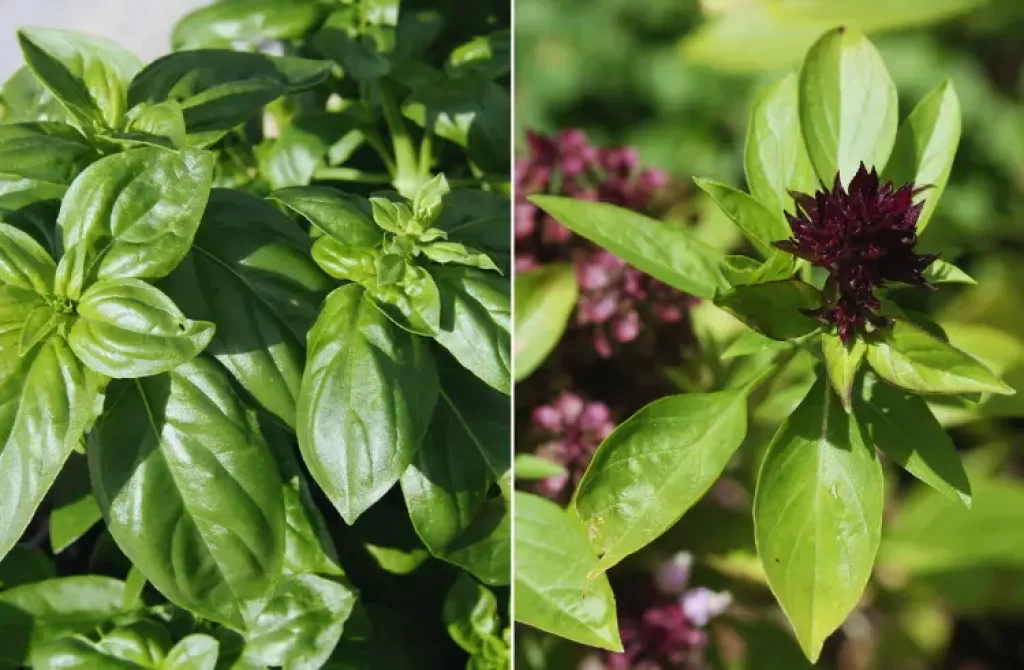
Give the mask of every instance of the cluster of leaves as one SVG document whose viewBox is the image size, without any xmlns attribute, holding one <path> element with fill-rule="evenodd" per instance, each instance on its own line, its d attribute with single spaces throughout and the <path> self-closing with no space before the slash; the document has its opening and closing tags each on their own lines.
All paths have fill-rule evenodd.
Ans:
<svg viewBox="0 0 1024 670">
<path fill-rule="evenodd" d="M 917 221 L 918 234 L 927 226 L 950 172 L 960 133 L 960 107 L 952 86 L 946 82 L 925 97 L 898 127 L 896 89 L 878 52 L 862 34 L 848 28 L 825 33 L 809 50 L 799 71 L 769 86 L 752 108 L 744 159 L 751 195 L 707 179 L 696 182 L 737 226 L 760 258 L 726 255 L 690 233 L 608 205 L 541 196 L 531 200 L 562 223 L 664 283 L 712 302 L 747 326 L 725 356 L 751 359 L 717 391 L 669 396 L 650 404 L 624 423 L 599 448 L 566 513 L 553 504 L 523 495 L 516 508 L 517 581 L 516 617 L 524 623 L 590 645 L 619 648 L 614 602 L 604 572 L 670 530 L 719 478 L 747 437 L 748 409 L 753 397 L 798 366 L 806 368 L 806 381 L 761 457 L 753 506 L 753 530 L 762 574 L 788 617 L 807 659 L 817 660 L 825 640 L 857 605 L 871 575 L 882 537 L 883 469 L 876 450 L 959 505 L 971 506 L 971 486 L 953 444 L 923 396 L 942 396 L 956 403 L 987 403 L 992 395 L 1013 393 L 985 364 L 951 344 L 944 330 L 919 310 L 918 289 L 893 284 L 880 288 L 882 321 L 844 344 L 836 331 L 807 315 L 832 301 L 824 273 L 774 246 L 794 235 L 783 213 L 796 211 L 791 190 L 814 193 L 837 179 L 846 186 L 861 162 L 878 170 L 886 181 L 930 186 L 915 195 L 926 203 Z M 951 263 L 934 262 L 925 275 L 934 284 L 973 281 Z M 543 559 L 555 534 L 562 538 L 556 550 L 573 558 L 553 573 Z"/>
<path fill-rule="evenodd" d="M 443 7 L 407 8 L 376 0 L 342 3 L 227 0 L 189 14 L 174 29 L 175 52 L 145 66 L 114 42 L 61 30 L 25 29 L 17 34 L 27 64 L 4 85 L 0 151 L 0 470 L 6 498 L 0 506 L 0 667 L 249 668 L 508 667 L 508 616 L 502 612 L 510 579 L 508 463 L 509 323 L 507 170 L 494 117 L 507 94 L 507 8 L 480 7 L 448 22 Z M 434 618 L 421 634 L 402 623 Z M 353 184 L 345 190 L 312 182 L 341 179 Z M 451 189 L 445 173 L 467 188 Z"/>
</svg>

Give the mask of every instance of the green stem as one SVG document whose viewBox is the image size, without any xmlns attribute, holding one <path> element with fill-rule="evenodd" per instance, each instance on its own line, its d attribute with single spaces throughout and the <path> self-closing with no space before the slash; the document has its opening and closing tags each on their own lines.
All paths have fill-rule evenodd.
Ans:
<svg viewBox="0 0 1024 670">
<path fill-rule="evenodd" d="M 424 136 L 420 145 L 419 164 L 419 173 L 425 177 L 430 175 L 433 161 L 433 130 L 428 126 L 425 130 Z"/>
<path fill-rule="evenodd" d="M 423 180 L 419 170 L 419 161 L 415 147 L 399 108 L 394 98 L 384 85 L 378 85 L 377 89 L 382 106 L 384 117 L 391 135 L 395 164 L 394 179 L 393 184 L 401 196 L 411 199 Z"/>
<path fill-rule="evenodd" d="M 316 169 L 313 175 L 313 179 L 318 180 L 324 180 L 341 181 L 366 184 L 390 184 L 392 180 L 391 174 L 381 173 L 368 173 L 356 169 L 341 167 L 322 167 Z"/>
<path fill-rule="evenodd" d="M 378 154 L 385 166 L 385 169 L 393 176 L 396 172 L 395 162 L 388 151 L 382 138 L 375 128 L 367 128 L 364 132 L 366 143 Z"/>
</svg>

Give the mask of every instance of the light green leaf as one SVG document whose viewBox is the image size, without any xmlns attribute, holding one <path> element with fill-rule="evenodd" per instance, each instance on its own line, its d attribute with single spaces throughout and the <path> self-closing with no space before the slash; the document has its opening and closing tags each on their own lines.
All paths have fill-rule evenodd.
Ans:
<svg viewBox="0 0 1024 670">
<path fill-rule="evenodd" d="M 542 364 L 561 339 L 575 307 L 578 296 L 578 287 L 574 265 L 567 263 L 552 263 L 530 271 L 515 274 L 515 322 L 514 331 L 515 345 L 515 379 L 519 381 L 527 377 Z"/>
<path fill-rule="evenodd" d="M 808 659 L 816 663 L 825 639 L 844 621 L 858 602 L 870 576 L 881 535 L 883 495 L 883 474 L 873 448 L 865 443 L 855 419 L 842 408 L 829 383 L 821 375 L 808 394 L 773 437 L 759 475 L 754 503 L 755 538 L 759 555 L 770 586 L 794 628 L 799 643 Z"/>
<path fill-rule="evenodd" d="M 288 40 L 301 38 L 323 18 L 322 5 L 314 0 L 294 0 L 284 4 L 276 0 L 233 0 L 226 3 L 214 3 L 195 10 L 181 18 L 174 26 L 171 39 L 172 46 L 176 51 L 205 48 L 236 48 L 240 44 L 256 47 L 265 40 Z"/>
<path fill-rule="evenodd" d="M 81 288 L 97 279 L 131 278 L 154 279 L 168 275 L 186 255 L 192 242 L 208 200 L 214 162 L 212 154 L 201 151 L 174 152 L 157 148 L 140 148 L 109 156 L 92 164 L 74 180 L 62 202 L 58 221 L 63 237 L 64 256 L 56 290 L 72 300 L 79 299 Z"/>
<path fill-rule="evenodd" d="M 504 586 L 509 584 L 512 578 L 511 517 L 508 502 L 504 497 L 496 497 L 487 500 L 480 512 L 462 535 L 451 544 L 443 557 L 446 561 L 462 568 L 484 583 L 493 586 Z"/>
<path fill-rule="evenodd" d="M 22 327 L 18 353 L 19 357 L 27 354 L 40 342 L 47 338 L 57 327 L 61 320 L 59 316 L 50 305 L 43 304 L 36 307 L 30 312 Z"/>
<path fill-rule="evenodd" d="M 380 229 L 374 222 L 364 202 L 332 188 L 312 186 L 286 188 L 274 192 L 267 198 L 278 202 L 307 219 L 311 224 L 342 244 L 346 248 L 373 248 L 379 246 L 383 237 Z"/>
<path fill-rule="evenodd" d="M 594 242 L 643 272 L 675 288 L 700 298 L 711 299 L 717 292 L 729 288 L 720 269 L 724 254 L 702 242 L 687 230 L 612 205 L 551 196 L 532 196 L 530 200 L 571 230 Z"/>
<path fill-rule="evenodd" d="M 50 546 L 54 554 L 59 554 L 80 538 L 102 519 L 102 513 L 93 495 L 86 495 L 53 509 L 49 517 L 49 528 Z"/>
<path fill-rule="evenodd" d="M 971 488 L 968 478 L 952 440 L 932 414 L 923 398 L 908 393 L 878 380 L 871 374 L 864 379 L 863 396 L 855 404 L 855 412 L 869 443 L 880 449 L 910 473 L 950 498 L 971 508 Z"/>
<path fill-rule="evenodd" d="M 488 255 L 480 251 L 467 247 L 460 242 L 443 241 L 431 243 L 420 248 L 421 252 L 430 260 L 441 264 L 456 264 L 500 272 L 499 268 Z"/>
<path fill-rule="evenodd" d="M 0 223 L 0 284 L 25 291 L 29 291 L 41 296 L 47 296 L 52 293 L 56 268 L 56 263 L 43 247 L 28 234 L 6 223 Z"/>
<path fill-rule="evenodd" d="M 929 222 L 947 183 L 961 135 L 960 103 L 952 84 L 948 79 L 926 96 L 909 115 L 897 133 L 892 156 L 883 174 L 884 179 L 891 180 L 897 185 L 912 183 L 918 188 L 927 188 L 915 197 L 916 202 L 924 201 L 925 205 L 917 221 L 917 233 L 921 233 Z"/>
<path fill-rule="evenodd" d="M 206 348 L 214 334 L 215 326 L 207 322 L 195 322 L 187 319 L 170 298 L 151 285 L 136 279 L 100 280 L 86 290 L 77 306 L 78 317 L 70 331 L 67 341 L 77 357 L 96 372 L 114 378 L 139 378 L 170 371 L 195 357 Z"/>
<path fill-rule="evenodd" d="M 46 122 L 34 123 L 0 124 L 0 207 L 15 210 L 39 201 L 59 200 L 77 175 L 100 155 L 79 132 L 70 126 L 60 123 Z"/>
<path fill-rule="evenodd" d="M 240 629 L 254 602 L 271 595 L 281 574 L 285 545 L 285 524 L 281 482 L 273 456 L 261 435 L 256 420 L 237 397 L 226 374 L 212 361 L 201 357 L 167 374 L 116 384 L 109 389 L 106 409 L 89 442 L 88 455 L 93 489 L 108 528 L 120 549 L 159 591 L 172 602 L 203 617 Z"/>
<path fill-rule="evenodd" d="M 846 346 L 835 332 L 822 332 L 822 349 L 825 370 L 846 411 L 850 412 L 852 408 L 853 396 L 853 389 L 857 373 L 866 353 L 867 347 L 862 338 L 856 337 Z"/>
<path fill-rule="evenodd" d="M 949 344 L 934 337 L 909 321 L 898 318 L 893 320 L 892 326 L 882 329 L 868 339 L 867 360 L 875 371 L 886 381 L 912 392 L 926 394 L 992 393 L 1012 395 L 1016 392 L 996 377 L 984 364 Z"/>
<path fill-rule="evenodd" d="M 160 666 L 160 670 L 214 670 L 218 659 L 220 643 L 214 638 L 208 635 L 198 633 L 189 635 L 177 643 L 170 651 Z"/>
<path fill-rule="evenodd" d="M 376 286 L 371 285 L 368 292 L 374 299 L 374 304 L 390 319 L 397 325 L 413 334 L 431 337 L 436 336 L 440 327 L 441 311 L 441 301 L 439 289 L 431 274 L 424 268 L 414 264 L 407 259 L 396 256 L 386 255 L 376 258 L 378 272 Z"/>
<path fill-rule="evenodd" d="M 800 125 L 798 103 L 798 77 L 794 74 L 789 74 L 765 89 L 754 102 L 746 137 L 744 164 L 747 181 L 751 194 L 781 220 L 783 211 L 792 211 L 793 201 L 788 192 L 814 193 L 818 188 L 818 181 L 806 149 Z"/>
<path fill-rule="evenodd" d="M 507 654 L 507 646 L 501 638 L 501 631 L 497 600 L 493 592 L 481 585 L 468 575 L 462 572 L 449 591 L 443 606 L 443 618 L 450 636 L 461 648 L 474 657 L 484 656 L 486 647 L 504 647 Z"/>
<path fill-rule="evenodd" d="M 412 209 L 415 217 L 424 229 L 433 226 L 442 212 L 442 203 L 444 198 L 451 191 L 444 174 L 437 174 L 419 187 L 413 196 Z"/>
<path fill-rule="evenodd" d="M 176 147 L 184 146 L 186 131 L 182 107 L 176 101 L 170 100 L 161 103 L 149 104 L 143 103 L 129 111 L 127 115 L 125 132 L 115 136 L 126 140 L 130 143 L 137 143 Z"/>
<path fill-rule="evenodd" d="M 855 29 L 840 27 L 825 34 L 808 51 L 799 75 L 799 102 L 801 126 L 808 152 L 820 180 L 830 187 L 839 173 L 843 183 L 848 184 L 862 162 L 870 169 L 874 167 L 881 171 L 888 159 L 896 137 L 898 108 L 896 89 L 877 50 L 863 34 Z"/>
<path fill-rule="evenodd" d="M 779 351 L 790 348 L 792 345 L 788 342 L 771 339 L 753 330 L 743 330 L 720 355 L 722 360 L 741 357 L 771 351 Z"/>
<path fill-rule="evenodd" d="M 818 322 L 800 311 L 815 309 L 821 307 L 821 295 L 815 287 L 795 279 L 739 286 L 715 298 L 716 305 L 737 318 L 754 330 L 772 339 L 779 340 L 790 340 L 809 334 L 821 326 Z"/>
<path fill-rule="evenodd" d="M 605 575 L 597 572 L 597 557 L 591 548 L 584 530 L 553 502 L 527 493 L 517 492 L 515 502 L 515 544 L 516 566 L 513 610 L 517 621 L 579 643 L 615 651 L 622 651 L 617 622 L 615 599 Z"/>
<path fill-rule="evenodd" d="M 771 243 L 791 238 L 791 231 L 782 215 L 781 210 L 773 211 L 748 194 L 725 185 L 709 180 L 695 178 L 695 183 L 712 198 L 723 212 L 739 227 L 754 246 L 766 258 L 771 257 L 775 250 Z"/>
<path fill-rule="evenodd" d="M 646 406 L 617 428 L 599 447 L 574 496 L 572 510 L 587 530 L 590 541 L 600 556 L 596 570 L 605 571 L 653 541 L 678 521 L 712 487 L 746 436 L 746 390 L 731 390 L 714 393 L 669 396 Z"/>
<path fill-rule="evenodd" d="M 309 352 L 297 408 L 299 445 L 312 475 L 345 520 L 351 524 L 395 484 L 416 455 L 429 424 L 437 398 L 438 381 L 432 354 L 426 342 L 394 326 L 364 295 L 361 287 L 351 284 L 339 288 L 328 297 L 318 321 L 309 334 Z"/>
<path fill-rule="evenodd" d="M 548 459 L 529 453 L 521 453 L 516 456 L 513 468 L 516 479 L 525 481 L 545 479 L 551 477 L 561 476 L 567 473 L 566 469 L 561 465 Z"/>
<path fill-rule="evenodd" d="M 962 270 L 951 263 L 936 259 L 924 270 L 923 275 L 924 279 L 933 284 L 954 283 L 975 285 L 977 282 Z"/>
</svg>

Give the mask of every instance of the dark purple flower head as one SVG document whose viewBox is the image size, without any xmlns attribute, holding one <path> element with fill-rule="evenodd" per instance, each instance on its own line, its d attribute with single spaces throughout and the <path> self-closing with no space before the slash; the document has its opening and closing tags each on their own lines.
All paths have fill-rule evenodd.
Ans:
<svg viewBox="0 0 1024 670">
<path fill-rule="evenodd" d="M 938 255 L 917 255 L 912 251 L 917 240 L 916 225 L 924 203 L 913 203 L 913 196 L 918 192 L 912 183 L 896 188 L 892 181 L 882 184 L 875 170 L 870 171 L 862 164 L 846 190 L 837 175 L 831 190 L 824 187 L 813 195 L 791 192 L 796 204 L 796 214 L 785 213 L 793 233 L 792 239 L 778 242 L 774 245 L 830 272 L 826 288 L 827 304 L 812 314 L 821 321 L 835 326 L 843 342 L 848 343 L 868 322 L 879 327 L 886 321 L 875 312 L 880 306 L 873 290 L 891 281 L 915 285 L 928 285 L 922 273 Z"/>
<path fill-rule="evenodd" d="M 537 449 L 537 454 L 563 465 L 567 474 L 542 480 L 538 487 L 541 494 L 559 501 L 572 492 L 586 470 L 598 446 L 615 428 L 609 408 L 604 403 L 584 400 L 581 396 L 570 391 L 562 391 L 551 403 L 536 407 L 532 414 L 532 423 L 544 435 L 545 443 Z"/>
</svg>

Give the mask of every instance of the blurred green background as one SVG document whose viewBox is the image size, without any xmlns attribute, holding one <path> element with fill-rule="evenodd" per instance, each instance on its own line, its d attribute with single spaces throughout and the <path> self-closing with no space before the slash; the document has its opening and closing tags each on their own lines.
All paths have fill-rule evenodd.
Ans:
<svg viewBox="0 0 1024 670">
<path fill-rule="evenodd" d="M 691 176 L 701 175 L 743 188 L 743 147 L 748 109 L 759 88 L 798 66 L 801 55 L 824 30 L 846 24 L 870 33 L 899 88 L 901 119 L 940 81 L 951 78 L 962 102 L 963 134 L 951 179 L 921 246 L 966 269 L 979 285 L 937 292 L 927 307 L 947 328 L 953 343 L 981 357 L 1019 391 L 1016 397 L 979 407 L 933 405 L 964 455 L 976 495 L 972 512 L 948 506 L 940 496 L 892 476 L 883 549 L 863 606 L 831 642 L 819 667 L 850 669 L 950 668 L 972 670 L 1024 668 L 1024 388 L 1024 0 L 520 0 L 516 2 L 516 123 L 520 150 L 527 129 L 550 133 L 562 128 L 581 127 L 597 146 L 628 145 L 638 147 L 644 165 L 666 169 L 674 179 L 677 203 L 668 217 L 695 220 L 701 236 L 724 248 L 738 243 L 738 232 L 692 185 Z M 740 613 L 715 633 L 718 651 L 710 655 L 711 667 L 789 670 L 806 666 L 758 577 L 760 567 L 750 550 L 749 514 L 730 514 L 711 504 L 695 508 L 659 544 L 664 554 L 686 548 L 702 559 L 704 580 L 735 592 Z M 572 653 L 560 642 L 522 630 L 519 659 L 526 668 L 571 668 Z M 768 432 L 803 393 L 798 382 L 767 400 L 757 412 Z"/>
</svg>

